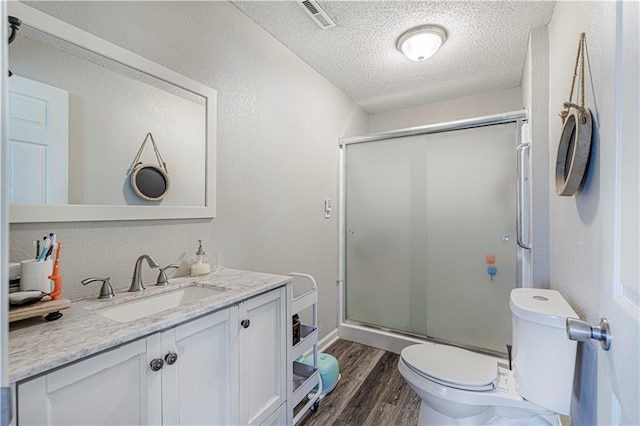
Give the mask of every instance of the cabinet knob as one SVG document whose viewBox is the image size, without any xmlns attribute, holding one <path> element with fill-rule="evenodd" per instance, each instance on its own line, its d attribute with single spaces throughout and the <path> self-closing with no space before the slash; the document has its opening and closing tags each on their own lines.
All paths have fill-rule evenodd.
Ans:
<svg viewBox="0 0 640 426">
<path fill-rule="evenodd" d="M 160 370 L 163 368 L 164 362 L 162 359 L 158 358 L 154 359 L 150 362 L 150 364 L 151 370 L 155 372 Z"/>
<path fill-rule="evenodd" d="M 241 326 L 246 329 L 247 328 L 250 326 L 250 321 L 249 319 L 245 319 L 241 321 Z"/>
<path fill-rule="evenodd" d="M 165 361 L 167 365 L 172 365 L 177 362 L 178 357 L 177 353 L 173 352 L 169 352 L 165 357 Z"/>
</svg>

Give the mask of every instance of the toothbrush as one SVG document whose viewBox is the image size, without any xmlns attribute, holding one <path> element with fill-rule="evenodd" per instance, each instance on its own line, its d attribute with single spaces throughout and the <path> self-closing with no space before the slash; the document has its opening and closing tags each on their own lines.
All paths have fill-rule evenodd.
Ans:
<svg viewBox="0 0 640 426">
<path fill-rule="evenodd" d="M 46 254 L 45 259 L 47 261 L 51 259 L 53 253 L 56 248 L 57 236 L 56 234 L 51 233 L 49 234 L 50 238 L 50 246 Z"/>
<path fill-rule="evenodd" d="M 45 259 L 47 261 L 51 260 L 55 258 L 58 247 L 58 244 L 56 243 L 54 244 L 52 244 Z"/>
<path fill-rule="evenodd" d="M 43 261 L 45 258 L 49 248 L 51 244 L 51 242 L 48 236 L 44 236 L 46 237 L 43 237 L 44 242 L 42 251 L 40 253 L 37 260 L 39 261 Z"/>
</svg>

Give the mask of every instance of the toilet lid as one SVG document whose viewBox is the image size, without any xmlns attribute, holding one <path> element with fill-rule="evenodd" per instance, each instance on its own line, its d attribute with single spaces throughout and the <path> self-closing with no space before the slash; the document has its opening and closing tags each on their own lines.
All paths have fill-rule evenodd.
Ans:
<svg viewBox="0 0 640 426">
<path fill-rule="evenodd" d="M 401 355 L 404 362 L 415 372 L 443 385 L 460 389 L 480 391 L 494 389 L 496 385 L 498 369 L 497 360 L 491 357 L 475 353 L 451 346 L 427 343 L 409 346 L 402 350 Z"/>
</svg>

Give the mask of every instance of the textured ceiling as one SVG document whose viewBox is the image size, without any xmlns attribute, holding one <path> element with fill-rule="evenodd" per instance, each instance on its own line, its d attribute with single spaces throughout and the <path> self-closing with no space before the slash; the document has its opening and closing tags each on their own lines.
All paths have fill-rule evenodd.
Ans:
<svg viewBox="0 0 640 426">
<path fill-rule="evenodd" d="M 495 90 L 519 86 L 524 62 L 529 31 L 550 21 L 555 2 L 539 1 L 317 1 L 336 24 L 336 28 L 321 30 L 296 1 L 234 1 L 234 5 L 266 30 L 370 113 L 392 110 Z M 436 55 L 422 63 L 410 61 L 395 49 L 396 40 L 405 31 L 414 26 L 430 23 L 444 26 L 448 32 L 448 40 Z"/>
</svg>

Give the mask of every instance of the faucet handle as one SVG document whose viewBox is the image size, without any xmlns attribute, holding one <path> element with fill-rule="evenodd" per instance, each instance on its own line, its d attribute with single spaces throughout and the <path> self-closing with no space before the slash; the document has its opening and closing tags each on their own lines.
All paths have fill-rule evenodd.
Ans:
<svg viewBox="0 0 640 426">
<path fill-rule="evenodd" d="M 114 297 L 114 293 L 110 283 L 110 277 L 102 278 L 95 277 L 91 277 L 85 279 L 81 281 L 81 284 L 86 286 L 87 284 L 98 281 L 103 283 L 102 285 L 98 299 L 110 299 Z"/>
<path fill-rule="evenodd" d="M 171 264 L 163 268 L 160 268 L 160 271 L 158 277 L 157 276 L 156 286 L 163 286 L 168 284 L 168 279 L 165 271 L 168 269 L 177 268 L 175 269 L 179 268 L 179 264 Z"/>
</svg>

